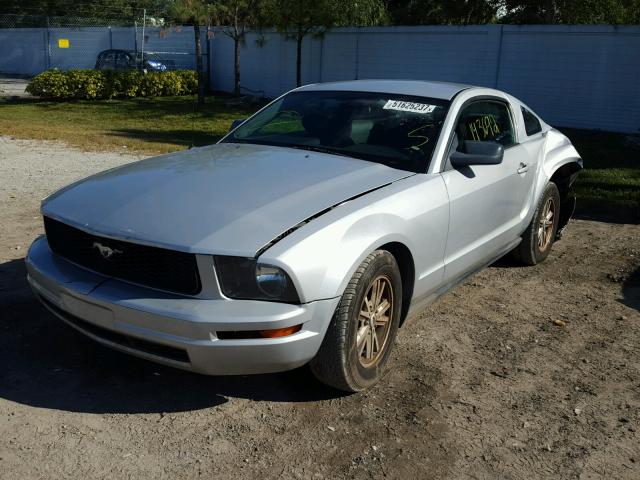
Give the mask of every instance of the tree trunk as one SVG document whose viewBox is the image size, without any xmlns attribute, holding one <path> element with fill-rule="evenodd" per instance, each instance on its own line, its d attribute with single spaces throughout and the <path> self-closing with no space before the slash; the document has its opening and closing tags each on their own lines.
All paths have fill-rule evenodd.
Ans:
<svg viewBox="0 0 640 480">
<path fill-rule="evenodd" d="M 549 0 L 547 3 L 547 7 L 545 13 L 544 11 L 545 17 L 545 23 L 549 24 L 553 24 L 556 23 L 557 9 L 556 1 L 554 0 Z"/>
<path fill-rule="evenodd" d="M 201 45 L 200 24 L 194 24 L 195 46 L 196 64 L 196 68 L 198 80 L 198 105 L 204 104 L 204 94 L 205 84 L 203 72 L 202 52 Z"/>
<path fill-rule="evenodd" d="M 301 85 L 301 66 L 302 46 L 302 42 L 304 37 L 299 33 L 297 37 L 296 70 L 296 84 L 299 88 Z"/>
<path fill-rule="evenodd" d="M 236 36 L 234 39 L 234 69 L 235 79 L 234 94 L 237 98 L 241 95 L 240 74 L 240 39 Z"/>
</svg>

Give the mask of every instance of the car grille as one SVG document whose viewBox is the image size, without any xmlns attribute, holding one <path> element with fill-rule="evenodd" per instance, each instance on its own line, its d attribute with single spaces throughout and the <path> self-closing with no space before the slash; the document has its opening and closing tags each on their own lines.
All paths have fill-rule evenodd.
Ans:
<svg viewBox="0 0 640 480">
<path fill-rule="evenodd" d="M 195 255 L 187 253 L 106 238 L 90 234 L 50 218 L 44 217 L 45 230 L 50 248 L 56 254 L 80 266 L 104 275 L 145 286 L 187 295 L 196 295 L 202 290 Z"/>
</svg>

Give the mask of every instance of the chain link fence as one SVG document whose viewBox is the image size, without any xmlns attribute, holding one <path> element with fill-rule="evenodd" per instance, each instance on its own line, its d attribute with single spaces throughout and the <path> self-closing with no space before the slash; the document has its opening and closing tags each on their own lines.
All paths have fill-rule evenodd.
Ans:
<svg viewBox="0 0 640 480">
<path fill-rule="evenodd" d="M 196 63 L 194 30 L 192 26 L 169 25 L 162 19 L 147 14 L 129 18 L 54 17 L 31 15 L 6 15 L 0 15 L 0 74 L 9 74 L 31 76 L 48 69 L 120 69 L 143 68 L 155 70 L 196 70 Z M 209 33 L 206 27 L 201 29 L 201 41 L 204 71 L 209 71 Z"/>
</svg>

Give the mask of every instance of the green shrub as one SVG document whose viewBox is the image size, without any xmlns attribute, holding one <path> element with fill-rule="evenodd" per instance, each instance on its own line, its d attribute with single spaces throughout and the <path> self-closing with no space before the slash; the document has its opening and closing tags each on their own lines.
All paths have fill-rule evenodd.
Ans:
<svg viewBox="0 0 640 480">
<path fill-rule="evenodd" d="M 69 93 L 75 98 L 92 99 L 100 98 L 103 95 L 105 79 L 104 75 L 95 75 L 93 70 L 72 70 L 66 73 L 66 79 Z"/>
<path fill-rule="evenodd" d="M 44 98 L 61 99 L 106 99 L 122 97 L 146 97 L 173 96 L 193 94 L 197 92 L 197 72 L 187 70 L 179 71 L 158 72 L 122 71 L 72 70 L 67 71 L 49 70 L 38 75 L 32 79 L 26 89 L 30 94 Z"/>
<path fill-rule="evenodd" d="M 70 96 L 70 92 L 68 82 L 68 78 L 65 72 L 54 70 L 50 70 L 42 73 L 33 78 L 26 88 L 26 92 L 39 96 L 49 98 L 67 98 Z"/>
</svg>

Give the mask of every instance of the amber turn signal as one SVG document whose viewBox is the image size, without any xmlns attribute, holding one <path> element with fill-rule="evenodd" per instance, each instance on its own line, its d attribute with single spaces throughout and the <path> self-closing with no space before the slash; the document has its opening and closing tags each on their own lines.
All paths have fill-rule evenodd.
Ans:
<svg viewBox="0 0 640 480">
<path fill-rule="evenodd" d="M 269 330 L 263 330 L 259 331 L 259 335 L 264 338 L 275 338 L 288 336 L 296 333 L 301 330 L 302 325 L 297 325 L 289 327 L 284 328 Z"/>
</svg>

